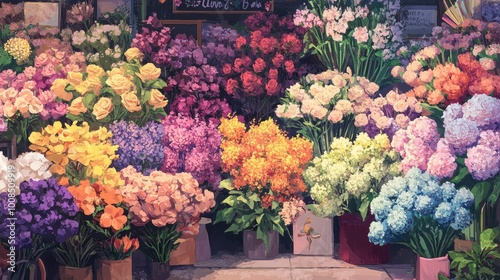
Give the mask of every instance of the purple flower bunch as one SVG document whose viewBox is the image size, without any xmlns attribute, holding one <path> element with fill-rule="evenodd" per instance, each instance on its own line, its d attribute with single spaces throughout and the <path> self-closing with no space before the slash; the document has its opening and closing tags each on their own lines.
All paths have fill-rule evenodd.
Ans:
<svg viewBox="0 0 500 280">
<path fill-rule="evenodd" d="M 11 244 L 17 249 L 30 248 L 38 244 L 31 244 L 35 237 L 43 243 L 60 243 L 77 233 L 80 224 L 74 219 L 78 212 L 78 208 L 71 193 L 64 187 L 57 184 L 54 178 L 49 179 L 36 181 L 33 180 L 25 181 L 20 184 L 20 195 L 12 197 L 7 193 L 0 193 L 0 210 L 1 224 L 0 238 L 9 238 L 10 234 L 10 228 L 8 227 L 11 218 L 15 218 L 15 229 L 16 235 L 15 244 Z M 11 209 L 14 204 L 15 206 L 11 214 Z"/>
<path fill-rule="evenodd" d="M 500 3 L 486 3 L 482 5 L 481 10 L 481 14 L 484 19 L 488 22 L 499 22 L 500 24 Z"/>
<path fill-rule="evenodd" d="M 262 12 L 258 12 L 251 15 L 246 18 L 244 22 L 246 27 L 250 32 L 259 30 L 264 37 L 274 34 L 295 33 L 304 35 L 307 30 L 303 27 L 295 26 L 293 20 L 293 16 L 281 17 L 275 14 L 267 14 Z"/>
<path fill-rule="evenodd" d="M 219 25 L 210 25 L 208 28 L 202 31 L 202 35 L 203 41 L 202 50 L 207 59 L 210 64 L 216 66 L 220 69 L 225 63 L 229 63 L 234 61 L 235 54 L 234 45 L 239 35 L 235 29 L 229 28 L 225 28 Z"/>
<path fill-rule="evenodd" d="M 191 174 L 197 180 L 200 185 L 208 184 L 213 189 L 217 189 L 221 179 L 220 174 L 221 160 L 219 148 L 221 143 L 221 137 L 216 124 L 195 118 L 182 116 L 170 115 L 162 121 L 164 129 L 164 137 L 163 141 L 165 158 L 162 167 L 162 171 L 168 173 L 177 173 L 186 172 Z"/>
<path fill-rule="evenodd" d="M 149 172 L 152 170 L 159 170 L 163 164 L 164 158 L 164 146 L 162 143 L 164 136 L 164 129 L 162 124 L 156 123 L 151 121 L 147 122 L 144 127 L 140 127 L 134 123 L 123 121 L 111 123 L 110 130 L 113 135 L 111 138 L 113 145 L 118 145 L 117 153 L 120 157 L 113 161 L 113 166 L 119 170 L 123 169 L 130 165 L 134 167 L 139 172 Z"/>
<path fill-rule="evenodd" d="M 152 14 L 145 22 L 140 32 L 138 32 L 133 40 L 132 39 L 131 47 L 135 47 L 139 49 L 143 53 L 149 57 L 149 60 L 153 60 L 159 51 L 164 49 L 169 42 L 171 38 L 170 29 L 162 24 L 156 16 L 156 14 Z"/>
<path fill-rule="evenodd" d="M 402 168 L 405 173 L 412 167 L 417 167 L 421 170 L 439 178 L 448 178 L 453 176 L 457 166 L 456 157 L 465 157 L 464 162 L 473 179 L 481 181 L 495 177 L 500 170 L 500 110 L 500 99 L 479 93 L 462 105 L 457 103 L 449 105 L 443 113 L 444 125 L 444 138 L 439 138 L 436 122 L 426 117 L 421 117 L 411 122 L 406 130 L 400 130 L 393 136 L 392 145 L 403 157 Z"/>
</svg>

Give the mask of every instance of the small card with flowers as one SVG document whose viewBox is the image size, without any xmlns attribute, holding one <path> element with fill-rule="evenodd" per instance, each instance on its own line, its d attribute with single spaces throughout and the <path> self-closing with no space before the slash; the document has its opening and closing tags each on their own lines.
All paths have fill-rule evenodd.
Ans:
<svg viewBox="0 0 500 280">
<path fill-rule="evenodd" d="M 333 256 L 334 241 L 333 228 L 333 218 L 322 218 L 314 215 L 312 211 L 307 211 L 301 215 L 300 215 L 293 225 L 293 253 L 296 255 L 310 255 Z"/>
</svg>

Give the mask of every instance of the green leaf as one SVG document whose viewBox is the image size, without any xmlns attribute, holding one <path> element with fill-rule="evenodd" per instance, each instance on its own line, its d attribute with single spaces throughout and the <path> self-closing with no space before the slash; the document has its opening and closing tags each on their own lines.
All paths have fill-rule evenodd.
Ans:
<svg viewBox="0 0 500 280">
<path fill-rule="evenodd" d="M 256 193 L 251 194 L 253 195 L 248 196 L 248 199 L 253 200 L 251 201 L 259 202 L 261 201 L 259 197 Z"/>
<path fill-rule="evenodd" d="M 240 201 L 246 204 L 247 206 L 248 204 L 248 200 L 243 196 L 238 196 L 236 200 L 239 201 Z"/>
<path fill-rule="evenodd" d="M 488 197 L 488 202 L 492 208 L 493 207 L 494 207 L 499 199 L 500 193 L 500 176 L 497 176 L 494 181 L 493 184 L 493 188 L 489 196 Z"/>
<path fill-rule="evenodd" d="M 92 110 L 97 98 L 97 97 L 94 93 L 88 92 L 90 93 L 85 94 L 82 101 L 83 105 L 89 110 Z"/>
<path fill-rule="evenodd" d="M 366 197 L 367 198 L 363 199 L 359 208 L 360 213 L 362 217 L 362 220 L 365 221 L 369 207 L 371 201 L 370 199 Z"/>
<path fill-rule="evenodd" d="M 259 224 L 261 223 L 262 219 L 264 216 L 264 214 L 259 215 L 256 219 L 256 223 Z"/>
<path fill-rule="evenodd" d="M 257 232 L 256 236 L 258 240 L 259 239 L 263 241 L 266 246 L 266 250 L 267 248 L 268 250 L 269 242 L 268 230 L 264 230 L 260 227 L 257 227 Z"/>
<path fill-rule="evenodd" d="M 227 204 L 231 206 L 235 206 L 234 205 L 236 198 L 235 196 L 229 196 L 224 200 L 223 199 L 222 204 Z"/>
<path fill-rule="evenodd" d="M 279 203 L 277 201 L 273 201 L 272 203 L 271 210 L 274 210 L 278 208 L 279 207 Z"/>
<path fill-rule="evenodd" d="M 466 167 L 463 167 L 459 168 L 459 171 L 457 175 L 453 177 L 450 181 L 455 184 L 457 184 L 461 182 L 469 173 L 468 168 Z"/>
<path fill-rule="evenodd" d="M 221 188 L 229 190 L 233 190 L 235 188 L 232 185 L 231 179 L 224 179 L 226 180 L 222 180 L 219 185 L 219 188 Z"/>
<path fill-rule="evenodd" d="M 153 83 L 152 88 L 158 89 L 162 89 L 167 86 L 167 83 L 164 81 L 160 79 L 157 80 L 157 81 Z"/>
<path fill-rule="evenodd" d="M 234 223 L 232 224 L 231 224 L 229 228 L 224 231 L 227 232 L 239 233 L 241 230 L 238 224 Z"/>
<path fill-rule="evenodd" d="M 481 250 L 492 249 L 497 247 L 499 246 L 495 243 L 495 239 L 499 237 L 500 233 L 500 229 L 496 228 L 497 229 L 487 229 L 481 233 L 480 238 L 480 244 Z"/>
<path fill-rule="evenodd" d="M 151 92 L 149 91 L 142 91 L 141 94 L 142 95 L 141 100 L 141 104 L 144 104 L 148 102 L 148 101 L 151 97 Z"/>
<path fill-rule="evenodd" d="M 492 185 L 488 182 L 480 182 L 476 184 L 475 184 L 471 191 L 474 196 L 474 208 L 476 212 L 479 211 L 482 206 L 486 200 L 488 196 L 488 194 L 492 191 L 490 190 L 491 186 Z"/>
</svg>

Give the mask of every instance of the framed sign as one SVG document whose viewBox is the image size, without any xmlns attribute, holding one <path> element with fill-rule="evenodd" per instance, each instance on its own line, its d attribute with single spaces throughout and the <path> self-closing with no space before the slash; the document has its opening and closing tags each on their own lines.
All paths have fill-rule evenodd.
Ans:
<svg viewBox="0 0 500 280">
<path fill-rule="evenodd" d="M 419 37 L 425 35 L 431 35 L 433 27 L 437 26 L 438 20 L 438 10 L 437 6 L 402 6 L 400 11 L 401 15 L 401 20 L 404 25 L 404 29 L 403 34 L 408 37 Z"/>
<path fill-rule="evenodd" d="M 182 14 L 191 14 L 195 13 L 204 14 L 249 14 L 261 11 L 262 12 L 273 11 L 274 7 L 274 0 L 181 0 L 180 6 L 173 5 L 173 13 Z"/>
<path fill-rule="evenodd" d="M 55 27 L 60 28 L 60 2 L 24 2 L 24 14 L 25 22 L 32 24 L 39 24 L 40 26 Z"/>
<path fill-rule="evenodd" d="M 203 20 L 160 20 L 160 22 L 171 29 L 171 34 L 172 38 L 179 34 L 186 34 L 188 37 L 191 36 L 195 39 L 201 48 L 202 42 L 202 28 Z"/>
</svg>

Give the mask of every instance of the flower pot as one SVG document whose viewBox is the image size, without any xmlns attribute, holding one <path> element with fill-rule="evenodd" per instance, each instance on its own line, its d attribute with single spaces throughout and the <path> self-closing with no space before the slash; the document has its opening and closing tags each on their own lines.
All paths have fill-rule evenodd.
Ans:
<svg viewBox="0 0 500 280">
<path fill-rule="evenodd" d="M 257 235 L 256 231 L 246 230 L 243 233 L 243 245 L 245 257 L 252 259 L 268 259 L 273 258 L 277 256 L 279 252 L 279 237 L 278 232 L 273 230 L 269 232 L 269 246 L 267 251 L 263 240 L 257 239 Z"/>
<path fill-rule="evenodd" d="M 388 245 L 382 246 L 375 245 L 368 240 L 368 235 L 370 223 L 374 221 L 374 217 L 370 214 L 368 214 L 364 222 L 361 217 L 362 216 L 347 213 L 339 217 L 339 222 L 340 226 L 339 231 L 340 244 L 339 253 L 339 258 L 347 263 L 359 265 L 366 265 L 383 264 L 389 261 L 390 248 Z"/>
<path fill-rule="evenodd" d="M 454 241 L 454 251 L 459 252 L 466 251 L 470 251 L 472 250 L 472 246 L 474 243 L 474 241 L 467 240 L 463 240 L 459 238 L 456 238 Z"/>
<path fill-rule="evenodd" d="M 200 226 L 199 233 L 196 237 L 196 262 L 201 262 L 209 260 L 211 257 L 211 250 L 209 238 L 208 233 L 205 225 L 211 222 L 211 220 L 207 218 L 201 218 L 200 222 Z"/>
<path fill-rule="evenodd" d="M 425 258 L 418 256 L 417 260 L 416 271 L 416 280 L 438 280 L 438 275 L 443 274 L 448 277 L 450 276 L 450 262 L 447 255 L 442 257 L 436 258 Z"/>
<path fill-rule="evenodd" d="M 130 257 L 123 260 L 99 260 L 97 268 L 97 280 L 132 280 L 132 258 Z"/>
<path fill-rule="evenodd" d="M 178 240 L 180 243 L 179 247 L 175 250 L 171 252 L 170 257 L 170 265 L 193 265 L 196 261 L 196 242 L 195 236 L 183 234 L 181 238 Z"/>
<path fill-rule="evenodd" d="M 5 278 L 10 280 L 13 279 L 18 279 L 23 280 L 27 279 L 32 280 L 46 280 L 46 271 L 44 263 L 41 259 L 37 259 L 37 261 L 22 260 L 16 263 L 15 274 L 7 270 L 2 274 L 0 275 L 2 280 Z"/>
<path fill-rule="evenodd" d="M 307 211 L 307 212 L 299 216 L 293 224 L 293 253 L 297 255 L 308 255 L 329 256 L 333 256 L 334 241 L 333 220 L 332 218 L 324 218 L 314 215 L 312 211 Z"/>
<path fill-rule="evenodd" d="M 150 274 L 151 280 L 165 280 L 169 278 L 171 269 L 170 268 L 170 264 L 168 263 L 164 263 L 152 262 L 150 265 Z"/>
<path fill-rule="evenodd" d="M 83 268 L 79 268 L 64 266 L 59 266 L 58 272 L 59 274 L 59 278 L 57 279 L 66 280 L 91 280 L 93 279 L 92 266 L 87 267 Z"/>
</svg>

